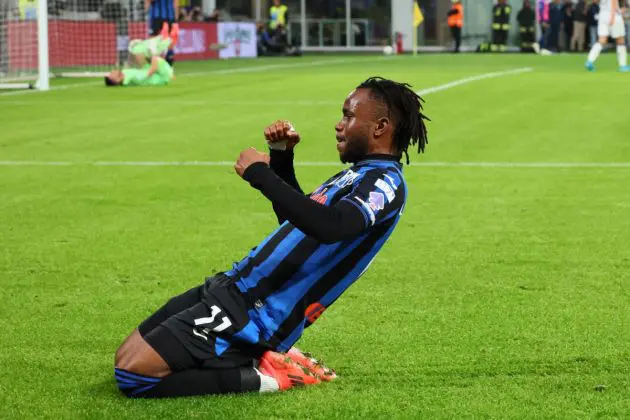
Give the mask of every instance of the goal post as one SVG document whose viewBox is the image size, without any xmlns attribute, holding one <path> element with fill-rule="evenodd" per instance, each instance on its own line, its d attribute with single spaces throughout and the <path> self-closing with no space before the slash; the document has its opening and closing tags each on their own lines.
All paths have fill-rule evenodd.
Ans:
<svg viewBox="0 0 630 420">
<path fill-rule="evenodd" d="M 129 40 L 134 39 L 145 39 L 148 34 L 143 0 L 0 0 L 0 89 L 19 89 L 32 88 L 47 91 L 50 87 L 49 80 L 54 77 L 101 77 L 113 68 L 122 67 L 127 61 Z"/>
<path fill-rule="evenodd" d="M 0 89 L 29 89 L 36 88 L 42 90 L 49 90 L 48 29 L 48 18 L 38 20 L 38 16 L 47 16 L 48 4 L 46 0 L 0 0 Z"/>
<path fill-rule="evenodd" d="M 48 4 L 47 0 L 38 0 L 37 12 L 38 52 L 38 75 L 35 87 L 40 90 L 45 91 L 49 90 L 49 80 L 50 76 L 49 61 L 48 26 Z"/>
</svg>

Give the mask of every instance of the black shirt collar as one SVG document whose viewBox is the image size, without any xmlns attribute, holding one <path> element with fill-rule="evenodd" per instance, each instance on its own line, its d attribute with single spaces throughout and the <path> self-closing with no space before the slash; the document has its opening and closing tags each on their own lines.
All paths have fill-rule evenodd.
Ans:
<svg viewBox="0 0 630 420">
<path fill-rule="evenodd" d="M 359 165 L 367 161 L 372 161 L 376 160 L 387 161 L 398 162 L 399 164 L 402 157 L 403 156 L 399 156 L 387 154 L 371 154 L 367 155 L 362 159 L 356 162 L 355 165 Z"/>
</svg>

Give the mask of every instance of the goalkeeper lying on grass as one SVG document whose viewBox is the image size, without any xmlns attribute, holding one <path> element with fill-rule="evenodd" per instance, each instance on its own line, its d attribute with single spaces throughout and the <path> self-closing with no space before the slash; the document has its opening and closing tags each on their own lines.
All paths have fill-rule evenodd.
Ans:
<svg viewBox="0 0 630 420">
<path fill-rule="evenodd" d="M 177 41 L 179 31 L 177 25 L 174 25 L 170 33 L 168 31 L 168 25 L 165 24 L 160 35 L 144 40 L 132 40 L 129 45 L 130 63 L 132 67 L 121 70 L 113 70 L 105 76 L 105 82 L 106 86 L 148 86 L 165 85 L 175 78 L 172 66 L 163 58 L 168 51 L 171 45 L 175 45 Z"/>
<path fill-rule="evenodd" d="M 167 85 L 170 81 L 174 79 L 174 73 L 172 67 L 168 64 L 164 58 L 155 56 L 151 60 L 151 64 L 146 64 L 141 68 L 126 68 L 122 70 L 113 70 L 105 76 L 105 86 L 154 86 Z"/>
</svg>

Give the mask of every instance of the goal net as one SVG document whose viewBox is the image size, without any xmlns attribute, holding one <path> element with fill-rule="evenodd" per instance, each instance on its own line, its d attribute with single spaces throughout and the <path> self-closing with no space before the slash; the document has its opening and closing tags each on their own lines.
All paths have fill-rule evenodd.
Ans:
<svg viewBox="0 0 630 420">
<path fill-rule="evenodd" d="M 35 87 L 46 90 L 49 77 L 82 77 L 101 76 L 114 67 L 122 66 L 127 61 L 127 50 L 130 39 L 147 38 L 147 28 L 142 0 L 0 0 L 0 88 L 18 88 Z"/>
</svg>

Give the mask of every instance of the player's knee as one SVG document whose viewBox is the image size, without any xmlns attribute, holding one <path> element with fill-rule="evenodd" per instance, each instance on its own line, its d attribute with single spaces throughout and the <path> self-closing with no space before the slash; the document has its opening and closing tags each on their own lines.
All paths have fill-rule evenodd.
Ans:
<svg viewBox="0 0 630 420">
<path fill-rule="evenodd" d="M 128 336 L 115 352 L 115 368 L 122 369 L 129 371 L 134 371 L 134 367 L 138 365 L 139 346 L 138 339 L 140 336 L 138 330 L 134 330 L 134 332 Z"/>
<path fill-rule="evenodd" d="M 142 398 L 147 397 L 150 391 L 161 382 L 162 378 L 153 377 L 144 375 L 140 375 L 124 369 L 115 368 L 114 372 L 117 385 L 120 391 L 126 396 L 130 398 Z"/>
</svg>

